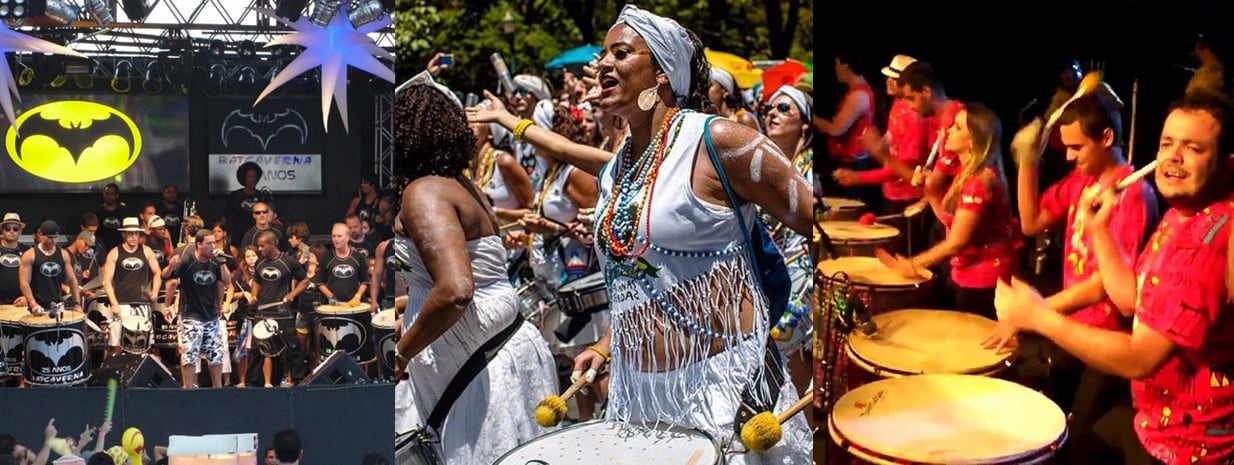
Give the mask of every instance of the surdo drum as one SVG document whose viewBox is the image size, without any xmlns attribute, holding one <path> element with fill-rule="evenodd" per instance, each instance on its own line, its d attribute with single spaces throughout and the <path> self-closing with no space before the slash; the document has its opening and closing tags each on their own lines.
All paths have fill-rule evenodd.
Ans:
<svg viewBox="0 0 1234 465">
<path fill-rule="evenodd" d="M 322 305 L 317 307 L 318 317 L 316 326 L 317 336 L 317 348 L 323 358 L 337 351 L 344 351 L 348 353 L 358 362 L 368 362 L 373 360 L 374 355 L 370 337 L 372 332 L 370 304 L 361 304 L 355 307 L 350 307 L 346 305 Z"/>
<path fill-rule="evenodd" d="M 1036 464 L 1046 462 L 1067 438 L 1066 419 L 1061 409 L 1044 395 L 1012 382 L 990 377 L 950 374 L 929 374 L 880 380 L 855 389 L 840 397 L 829 416 L 828 430 L 835 443 L 852 455 L 872 464 Z"/>
<path fill-rule="evenodd" d="M 396 339 L 395 340 L 396 329 L 399 324 L 396 318 L 396 309 L 391 308 L 379 312 L 371 318 L 375 338 L 375 352 L 378 356 L 381 378 L 389 380 L 394 379 Z"/>
<path fill-rule="evenodd" d="M 24 353 L 24 341 L 26 329 L 20 321 L 29 314 L 27 307 L 18 307 L 10 305 L 0 305 L 0 359 L 5 366 L 0 374 L 0 378 L 5 375 L 20 376 L 22 371 L 22 364 Z"/>
<path fill-rule="evenodd" d="M 708 434 L 699 430 L 673 427 L 667 430 L 655 430 L 636 425 L 607 420 L 594 420 L 567 427 L 541 436 L 514 449 L 497 460 L 493 465 L 562 464 L 616 465 L 672 464 L 715 465 L 723 463 L 724 456 L 717 442 Z"/>
<path fill-rule="evenodd" d="M 53 319 L 46 315 L 27 315 L 21 319 L 21 323 L 25 328 L 23 369 L 22 374 L 29 385 L 62 386 L 76 385 L 87 382 L 89 378 L 89 358 L 87 341 L 86 318 L 84 312 L 60 311 L 57 319 Z"/>
<path fill-rule="evenodd" d="M 893 252 L 898 250 L 900 231 L 897 227 L 877 223 L 866 225 L 856 221 L 824 221 L 822 225 L 823 231 L 829 236 L 835 249 L 836 258 L 853 256 L 870 257 L 875 257 L 875 249 L 881 248 Z"/>
<path fill-rule="evenodd" d="M 857 221 L 866 211 L 867 207 L 863 202 L 856 200 L 832 197 L 823 197 L 823 204 L 830 209 L 825 219 L 832 221 Z"/>
<path fill-rule="evenodd" d="M 1006 368 L 1013 354 L 1009 351 L 999 353 L 982 347 L 981 343 L 994 331 L 997 322 L 975 314 L 944 310 L 904 309 L 876 315 L 871 318 L 878 330 L 870 336 L 855 330 L 849 335 L 846 353 L 854 364 L 871 374 L 881 377 L 893 377 L 939 373 L 983 375 L 992 375 Z"/>
<path fill-rule="evenodd" d="M 932 272 L 927 269 L 920 270 L 923 276 L 914 278 L 905 278 L 899 273 L 883 265 L 876 257 L 843 257 L 820 262 L 816 268 L 820 276 L 824 293 L 829 286 L 840 284 L 836 276 L 838 272 L 843 272 L 850 278 L 848 283 L 850 294 L 866 299 L 866 307 L 872 315 L 892 310 L 917 307 L 923 302 L 928 302 L 934 277 Z"/>
</svg>

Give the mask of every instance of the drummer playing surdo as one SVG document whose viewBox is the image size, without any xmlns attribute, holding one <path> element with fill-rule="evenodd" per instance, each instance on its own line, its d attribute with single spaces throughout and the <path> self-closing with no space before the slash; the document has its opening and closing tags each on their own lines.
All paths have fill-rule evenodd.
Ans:
<svg viewBox="0 0 1234 465">
<path fill-rule="evenodd" d="M 993 111 L 980 104 L 972 104 L 957 114 L 945 141 L 947 151 L 957 154 L 959 170 L 952 186 L 943 192 L 926 189 L 925 194 L 935 214 L 947 229 L 945 238 L 927 250 L 910 258 L 890 254 L 880 249 L 877 254 L 884 264 L 907 277 L 917 278 L 922 270 L 950 258 L 950 284 L 955 293 L 955 309 L 994 318 L 994 287 L 999 278 L 1008 279 L 1016 266 L 1016 240 L 1001 159 L 1001 124 Z"/>
<path fill-rule="evenodd" d="M 21 289 L 26 301 L 30 303 L 30 312 L 36 315 L 46 314 L 49 307 L 62 302 L 63 298 L 61 287 L 67 283 L 70 288 L 71 301 L 65 303 L 65 309 L 81 313 L 80 290 L 75 275 L 66 269 L 66 264 L 71 263 L 69 254 L 57 245 L 56 241 L 60 232 L 59 224 L 51 220 L 45 220 L 35 233 L 36 245 L 23 253 L 19 269 Z"/>
<path fill-rule="evenodd" d="M 215 237 L 211 231 L 200 230 L 193 236 L 196 246 L 191 260 L 181 260 L 171 274 L 172 278 L 181 280 L 181 318 L 178 325 L 178 342 L 181 353 L 180 366 L 184 388 L 197 387 L 196 378 L 194 371 L 200 355 L 205 354 L 212 387 L 221 387 L 223 362 L 227 354 L 226 340 L 220 337 L 219 325 L 222 314 L 225 291 L 231 284 L 231 276 L 224 257 L 214 257 Z"/>
<path fill-rule="evenodd" d="M 324 266 L 319 268 L 313 279 L 318 289 L 332 304 L 341 303 L 350 307 L 358 306 L 368 288 L 369 275 L 366 261 L 349 244 L 349 227 L 343 223 L 334 223 L 331 232 L 333 250 Z M 298 335 L 303 336 L 309 334 L 314 321 L 306 321 L 303 325 L 298 319 L 297 324 Z M 370 306 L 370 314 L 374 311 Z M 307 314 L 301 313 L 301 318 Z M 305 320 L 312 320 L 311 316 Z"/>
<path fill-rule="evenodd" d="M 23 294 L 20 282 L 20 263 L 22 255 L 29 247 L 18 242 L 25 225 L 17 213 L 10 212 L 5 214 L 0 225 L 2 232 L 0 236 L 0 305 L 9 305 L 26 306 L 26 299 Z"/>
<path fill-rule="evenodd" d="M 150 319 L 150 305 L 156 301 L 162 280 L 162 271 L 153 250 L 139 243 L 143 233 L 137 217 L 125 217 L 119 230 L 124 241 L 108 253 L 103 268 L 103 284 L 114 320 L 121 319 L 134 315 Z M 111 353 L 116 355 L 120 352 L 122 324 L 111 324 L 110 329 L 110 339 Z M 144 308 L 129 304 L 143 304 Z"/>
<path fill-rule="evenodd" d="M 1122 122 L 1116 107 L 1102 95 L 1091 95 L 1072 102 L 1061 115 L 1058 124 L 1068 160 L 1075 163 L 1074 171 L 1038 195 L 1039 154 L 1042 124 L 1040 119 L 1020 130 L 1011 145 L 1018 164 L 1018 198 L 1021 228 L 1025 236 L 1034 236 L 1063 223 L 1065 227 L 1063 290 L 1045 299 L 1049 307 L 1081 323 L 1110 330 L 1127 331 L 1127 326 L 1113 302 L 1107 297 L 1092 249 L 1091 237 L 1085 234 L 1084 224 L 1078 222 L 1075 206 L 1084 190 L 1095 184 L 1109 185 L 1133 172 L 1120 148 Z M 1052 361 L 1046 394 L 1072 415 L 1069 446 L 1073 463 L 1098 463 L 1097 459 L 1083 456 L 1083 441 L 1090 439 L 1092 424 L 1126 392 L 1116 378 L 1084 365 L 1077 359 L 1047 342 L 1044 349 Z M 1138 181 L 1124 192 L 1110 214 L 1111 231 L 1118 251 L 1133 262 L 1137 258 L 1148 227 L 1155 222 L 1157 214 L 1156 199 L 1147 181 Z M 1015 335 L 1004 322 L 986 343 L 989 348 L 999 347 Z"/>
<path fill-rule="evenodd" d="M 261 256 L 254 269 L 253 293 L 257 298 L 258 307 L 273 303 L 291 304 L 309 285 L 306 271 L 297 260 L 279 250 L 279 236 L 270 231 L 263 231 L 257 235 L 257 245 Z M 295 323 L 290 319 L 292 315 L 282 308 L 278 312 L 287 318 L 278 319 L 282 339 L 287 347 L 279 358 L 283 363 L 282 369 L 288 372 L 289 380 L 298 380 L 303 377 L 304 357 L 298 339 L 293 336 Z M 258 351 L 251 351 L 248 378 L 256 377 L 254 371 L 260 370 L 265 357 Z M 252 379 L 246 381 L 252 386 Z M 270 380 L 266 380 L 266 384 L 270 385 Z M 288 304 L 287 309 L 293 308 Z"/>
<path fill-rule="evenodd" d="M 1125 315 L 1134 315 L 1131 334 L 1087 325 L 1056 312 L 1033 288 L 1019 281 L 1000 286 L 997 302 L 1000 320 L 1015 328 L 1040 333 L 1093 367 L 1132 380 L 1133 407 L 1117 407 L 1099 421 L 1095 430 L 1114 449 L 1121 448 L 1128 463 L 1223 464 L 1234 458 L 1234 389 L 1229 380 L 1234 363 L 1234 318 L 1224 280 L 1234 206 L 1229 184 L 1234 143 L 1234 116 L 1228 101 L 1202 94 L 1187 96 L 1170 108 L 1160 136 L 1155 182 L 1170 207 L 1134 265 L 1122 256 L 1111 233 L 1111 216 L 1121 199 L 1106 187 L 1087 191 L 1077 206 L 1092 243 L 1107 295 Z M 1100 209 L 1092 213 L 1094 203 L 1100 203 Z"/>
</svg>

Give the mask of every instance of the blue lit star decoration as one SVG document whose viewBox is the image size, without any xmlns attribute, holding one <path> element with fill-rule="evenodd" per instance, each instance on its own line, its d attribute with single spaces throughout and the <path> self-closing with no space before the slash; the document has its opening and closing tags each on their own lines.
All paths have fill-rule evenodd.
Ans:
<svg viewBox="0 0 1234 465">
<path fill-rule="evenodd" d="M 10 52 L 25 51 L 65 55 L 89 59 L 85 55 L 57 44 L 11 30 L 0 22 L 0 55 Z M 0 103 L 10 125 L 15 121 L 15 116 L 12 99 L 14 95 L 20 103 L 21 98 L 10 67 L 7 60 L 0 56 L 0 81 L 4 81 L 0 86 L 7 87 L 8 92 L 0 89 Z"/>
<path fill-rule="evenodd" d="M 348 66 L 355 67 L 393 84 L 395 77 L 394 70 L 378 59 L 393 60 L 393 55 L 375 44 L 369 34 L 393 24 L 393 20 L 387 15 L 356 28 L 349 22 L 347 12 L 350 2 L 344 2 L 325 28 L 319 27 L 303 16 L 295 22 L 290 22 L 269 9 L 253 8 L 258 12 L 274 19 L 296 31 L 282 36 L 267 43 L 266 47 L 287 44 L 301 45 L 306 49 L 273 78 L 256 100 L 254 106 L 258 104 L 268 95 L 305 72 L 321 66 L 321 91 L 323 126 L 328 133 L 329 114 L 332 103 L 336 100 L 343 122 L 345 131 L 349 132 L 349 123 L 346 91 Z"/>
</svg>

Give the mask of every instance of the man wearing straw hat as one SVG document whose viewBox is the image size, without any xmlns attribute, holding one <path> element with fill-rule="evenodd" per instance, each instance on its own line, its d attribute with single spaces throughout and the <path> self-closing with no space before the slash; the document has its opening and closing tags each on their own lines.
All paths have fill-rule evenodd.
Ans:
<svg viewBox="0 0 1234 465">
<path fill-rule="evenodd" d="M 2 236 L 0 236 L 0 304 L 11 304 L 20 306 L 25 305 L 25 299 L 22 294 L 19 278 L 19 268 L 21 256 L 29 248 L 19 243 L 19 239 L 25 226 L 17 213 L 11 212 L 5 214 L 0 225 L 2 229 Z"/>
<path fill-rule="evenodd" d="M 123 238 L 121 245 L 112 249 L 108 254 L 103 267 L 103 284 L 114 319 L 122 319 L 133 315 L 150 319 L 151 304 L 157 299 L 162 280 L 161 269 L 153 250 L 139 243 L 143 233 L 138 217 L 125 217 L 119 230 Z M 111 324 L 111 339 L 112 353 L 119 353 L 120 348 L 121 324 Z"/>
</svg>

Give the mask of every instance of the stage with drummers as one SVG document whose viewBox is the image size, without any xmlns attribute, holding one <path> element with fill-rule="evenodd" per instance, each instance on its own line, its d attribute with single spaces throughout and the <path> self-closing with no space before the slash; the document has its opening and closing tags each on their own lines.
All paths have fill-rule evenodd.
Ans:
<svg viewBox="0 0 1234 465">
<path fill-rule="evenodd" d="M 1234 175 L 1234 116 L 1229 75 L 1222 68 L 1233 57 L 1229 35 L 1212 30 L 1188 37 L 1186 52 L 1199 65 L 1176 82 L 1154 75 L 1145 87 L 1134 73 L 1146 69 L 1120 61 L 1075 58 L 1063 60 L 1041 87 L 1052 90 L 1008 118 L 1009 109 L 986 106 L 979 90 L 962 88 L 958 63 L 925 52 L 876 55 L 848 50 L 835 52 L 836 78 L 842 90 L 832 115 L 815 123 L 828 135 L 827 156 L 816 161 L 816 198 L 812 248 L 814 256 L 815 464 L 1225 464 L 1234 460 L 1234 390 L 1227 379 L 1234 360 L 1234 281 L 1230 281 Z M 1139 114 L 1144 107 L 1161 108 L 1161 113 Z"/>
</svg>

